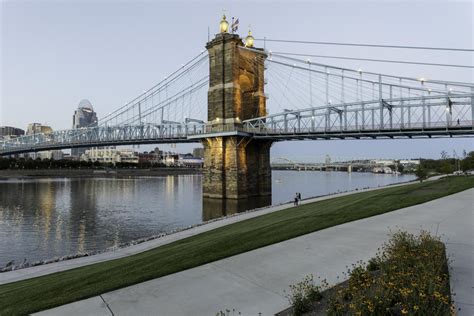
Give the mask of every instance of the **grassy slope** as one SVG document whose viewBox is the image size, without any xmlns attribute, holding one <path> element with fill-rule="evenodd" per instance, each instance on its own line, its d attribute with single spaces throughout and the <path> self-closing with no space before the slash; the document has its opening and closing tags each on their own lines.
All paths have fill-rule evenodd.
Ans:
<svg viewBox="0 0 474 316">
<path fill-rule="evenodd" d="M 54 307 L 148 280 L 180 271 L 305 234 L 347 222 L 383 213 L 424 202 L 474 187 L 474 177 L 455 177 L 441 180 L 383 189 L 334 198 L 276 212 L 223 227 L 159 247 L 149 251 L 128 257 L 13 283 L 0 286 L 0 315 L 25 314 Z"/>
</svg>

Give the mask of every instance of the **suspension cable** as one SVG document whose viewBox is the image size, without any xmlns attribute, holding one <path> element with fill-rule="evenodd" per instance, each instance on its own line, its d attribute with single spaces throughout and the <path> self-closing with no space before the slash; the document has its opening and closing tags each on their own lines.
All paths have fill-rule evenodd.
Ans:
<svg viewBox="0 0 474 316">
<path fill-rule="evenodd" d="M 428 82 L 436 84 L 445 84 L 459 86 L 469 87 L 473 87 L 474 85 L 473 83 L 448 81 L 432 80 L 430 79 Z M 329 65 L 320 63 L 311 62 L 311 64 L 317 66 L 326 67 L 338 70 L 342 70 L 355 73 L 358 73 L 359 71 L 352 69 L 334 66 Z M 282 55 L 274 54 L 270 54 L 277 57 L 298 62 L 300 63 L 307 64 L 308 62 L 304 60 Z M 384 74 L 380 74 L 381 75 L 388 78 L 393 78 L 414 81 L 420 81 L 420 79 L 413 78 L 409 77 L 396 76 Z M 377 73 L 364 71 L 365 74 L 374 75 L 380 75 Z"/>
<path fill-rule="evenodd" d="M 363 58 L 359 58 L 343 56 L 316 55 L 312 54 L 293 53 L 289 52 L 272 52 L 275 54 L 287 55 L 292 56 L 300 56 L 313 57 L 333 59 L 354 60 L 364 61 L 379 62 L 392 63 L 409 64 L 422 65 L 433 66 L 448 67 L 469 68 L 474 69 L 474 66 L 463 65 L 455 64 L 429 63 L 425 62 L 405 61 L 395 60 L 379 59 Z"/>
<path fill-rule="evenodd" d="M 271 42 L 282 42 L 289 43 L 310 44 L 325 45 L 348 46 L 364 47 L 381 48 L 409 49 L 422 50 L 432 50 L 447 51 L 470 52 L 474 52 L 474 49 L 462 48 L 435 47 L 421 46 L 390 45 L 375 44 L 355 43 L 332 42 L 314 41 L 292 40 L 278 39 L 258 38 L 254 39 L 258 41 Z"/>
<path fill-rule="evenodd" d="M 101 124 L 108 120 L 112 120 L 115 116 L 111 116 L 114 114 L 119 115 L 117 112 L 131 105 L 137 103 L 134 101 L 140 100 L 140 98 L 148 93 L 154 89 L 168 82 L 165 81 L 173 81 L 177 79 L 194 67 L 206 57 L 200 57 L 205 52 L 201 52 L 196 56 L 166 77 L 158 83 L 146 91 L 142 93 L 124 105 L 115 110 L 107 115 L 101 120 Z M 172 77 L 176 75 L 176 79 Z M 190 66 L 187 68 L 185 67 Z"/>
</svg>

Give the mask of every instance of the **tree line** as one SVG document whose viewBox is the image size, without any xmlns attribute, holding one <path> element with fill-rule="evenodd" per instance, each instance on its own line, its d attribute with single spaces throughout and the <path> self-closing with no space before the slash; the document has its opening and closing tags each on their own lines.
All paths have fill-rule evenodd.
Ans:
<svg viewBox="0 0 474 316">
<path fill-rule="evenodd" d="M 455 156 L 456 155 L 451 156 L 445 151 L 441 151 L 441 159 L 421 159 L 421 166 L 427 170 L 433 172 L 444 174 L 449 174 L 459 170 L 464 172 L 470 170 L 474 170 L 474 150 L 468 153 L 464 152 L 461 157 Z"/>
<path fill-rule="evenodd" d="M 0 157 L 0 170 L 11 169 L 78 169 L 83 168 L 100 169 L 105 167 L 110 168 L 155 168 L 166 167 L 166 164 L 147 161 L 141 161 L 137 164 L 133 163 L 119 162 L 114 164 L 110 163 L 104 163 L 88 161 L 67 160 L 65 159 L 61 160 L 21 158 L 6 158 Z M 422 169 L 427 174 L 449 174 L 459 170 L 464 172 L 468 170 L 474 170 L 474 150 L 468 153 L 464 152 L 461 157 L 452 156 L 448 155 L 446 151 L 441 151 L 441 159 L 421 159 L 418 169 Z"/>
<path fill-rule="evenodd" d="M 0 157 L 0 170 L 8 170 L 31 169 L 98 169 L 109 168 L 113 169 L 124 168 L 138 168 L 142 169 L 167 167 L 165 164 L 146 161 L 141 161 L 138 163 L 118 162 L 114 164 L 110 163 L 105 163 L 88 161 L 66 160 L 67 159 L 60 160 L 44 159 L 36 158 L 38 159 L 24 158 L 6 158 Z"/>
<path fill-rule="evenodd" d="M 421 159 L 420 164 L 415 171 L 415 174 L 420 181 L 426 179 L 429 175 L 442 174 L 451 174 L 458 171 L 461 172 L 465 172 L 469 170 L 474 170 L 474 151 L 470 151 L 468 154 L 465 150 L 460 158 L 454 153 L 452 157 L 445 151 L 441 151 L 441 159 Z"/>
</svg>

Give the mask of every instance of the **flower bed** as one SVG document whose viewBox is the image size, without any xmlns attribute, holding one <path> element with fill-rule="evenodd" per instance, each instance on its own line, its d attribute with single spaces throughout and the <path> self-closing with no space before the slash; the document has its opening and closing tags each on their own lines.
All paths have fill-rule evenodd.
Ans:
<svg viewBox="0 0 474 316">
<path fill-rule="evenodd" d="M 345 274 L 347 281 L 332 288 L 324 291 L 327 286 L 316 286 L 311 277 L 291 287 L 292 291 L 289 297 L 293 307 L 285 314 L 302 315 L 321 315 L 325 314 L 332 315 L 449 315 L 452 311 L 452 307 L 447 260 L 444 244 L 437 238 L 424 231 L 417 236 L 404 232 L 396 232 L 382 248 L 376 256 L 367 263 L 359 262 L 353 265 Z"/>
</svg>

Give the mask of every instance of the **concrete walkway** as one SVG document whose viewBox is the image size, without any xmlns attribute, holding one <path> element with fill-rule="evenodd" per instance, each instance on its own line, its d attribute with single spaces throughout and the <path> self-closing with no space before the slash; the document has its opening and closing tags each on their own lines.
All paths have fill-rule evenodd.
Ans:
<svg viewBox="0 0 474 316">
<path fill-rule="evenodd" d="M 337 283 L 346 267 L 358 260 L 367 260 L 376 254 L 376 250 L 387 239 L 389 230 L 403 229 L 415 233 L 422 229 L 441 235 L 447 246 L 448 255 L 455 261 L 451 264 L 451 286 L 456 295 L 454 299 L 460 310 L 458 315 L 474 315 L 474 282 L 473 278 L 474 264 L 474 231 L 473 204 L 474 188 L 469 190 L 426 203 L 377 216 L 340 225 L 198 267 L 104 294 L 100 296 L 77 302 L 39 313 L 38 315 L 213 315 L 223 309 L 236 310 L 235 315 L 240 311 L 244 315 L 271 315 L 287 307 L 288 303 L 284 291 L 288 289 L 288 285 L 296 283 L 306 275 L 311 274 L 325 278 L 331 283 Z"/>
</svg>

